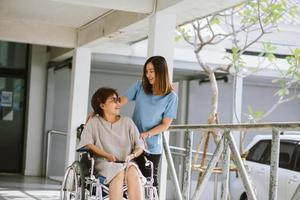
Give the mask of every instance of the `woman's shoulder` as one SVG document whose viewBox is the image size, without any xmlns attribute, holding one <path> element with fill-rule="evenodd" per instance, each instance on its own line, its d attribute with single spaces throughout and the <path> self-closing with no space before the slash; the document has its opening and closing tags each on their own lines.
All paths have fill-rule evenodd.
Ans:
<svg viewBox="0 0 300 200">
<path fill-rule="evenodd" d="M 173 91 L 172 91 L 168 94 L 166 95 L 171 99 L 177 99 L 178 98 L 177 94 Z"/>
<path fill-rule="evenodd" d="M 99 116 L 97 115 L 94 116 L 89 118 L 87 122 L 87 124 L 93 124 L 97 122 L 98 120 L 99 122 Z"/>
<path fill-rule="evenodd" d="M 129 124 L 133 123 L 133 121 L 130 117 L 126 116 L 122 116 L 121 115 L 120 120 L 122 120 L 122 122 Z"/>
<path fill-rule="evenodd" d="M 142 80 L 138 80 L 132 85 L 135 87 L 142 87 Z"/>
<path fill-rule="evenodd" d="M 100 124 L 101 120 L 104 120 L 102 117 L 97 114 L 98 115 L 96 115 L 88 120 L 87 124 L 91 124 L 93 126 L 99 126 L 101 123 Z"/>
</svg>

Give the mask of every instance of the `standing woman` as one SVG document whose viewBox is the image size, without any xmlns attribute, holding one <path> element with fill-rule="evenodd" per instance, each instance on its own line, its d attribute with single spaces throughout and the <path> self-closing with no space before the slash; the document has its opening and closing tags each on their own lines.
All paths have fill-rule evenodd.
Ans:
<svg viewBox="0 0 300 200">
<path fill-rule="evenodd" d="M 144 176 L 149 177 L 151 172 L 149 169 L 145 168 L 145 161 L 143 156 L 146 156 L 148 160 L 152 161 L 154 166 L 154 186 L 158 187 L 158 168 L 162 152 L 162 132 L 168 129 L 173 119 L 176 118 L 178 102 L 178 98 L 172 87 L 169 77 L 167 63 L 164 57 L 160 56 L 153 56 L 148 59 L 144 65 L 142 81 L 138 81 L 131 87 L 127 91 L 124 96 L 121 97 L 121 106 L 129 102 L 127 101 L 135 101 L 135 106 L 132 118 L 140 133 L 140 138 L 144 140 L 146 145 L 146 153 L 143 155 L 138 157 L 136 160 Z"/>
</svg>

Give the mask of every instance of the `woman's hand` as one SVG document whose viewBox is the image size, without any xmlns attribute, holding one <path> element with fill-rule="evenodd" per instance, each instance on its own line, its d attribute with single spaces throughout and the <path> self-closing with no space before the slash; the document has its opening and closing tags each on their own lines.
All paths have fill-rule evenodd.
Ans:
<svg viewBox="0 0 300 200">
<path fill-rule="evenodd" d="M 143 139 L 141 140 L 146 141 L 146 137 L 147 139 L 150 135 L 149 136 L 149 132 L 144 132 L 140 134 L 140 139 Z"/>
<path fill-rule="evenodd" d="M 113 154 L 108 154 L 106 158 L 109 162 L 116 162 L 117 160 Z"/>
<path fill-rule="evenodd" d="M 131 153 L 133 154 L 130 154 L 126 157 L 125 162 L 127 163 L 134 159 L 136 157 L 135 154 Z"/>
</svg>

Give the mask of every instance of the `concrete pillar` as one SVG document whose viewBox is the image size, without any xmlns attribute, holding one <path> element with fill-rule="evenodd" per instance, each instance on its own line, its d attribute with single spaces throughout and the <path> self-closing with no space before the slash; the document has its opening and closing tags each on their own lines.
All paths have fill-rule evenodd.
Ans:
<svg viewBox="0 0 300 200">
<path fill-rule="evenodd" d="M 173 69 L 174 47 L 175 30 L 176 24 L 176 15 L 174 14 L 163 12 L 158 12 L 150 18 L 149 30 L 148 41 L 148 56 L 160 55 L 165 57 L 168 63 L 170 79 L 173 80 Z"/>
<path fill-rule="evenodd" d="M 174 45 L 175 32 L 176 22 L 176 15 L 174 14 L 161 11 L 153 15 L 150 19 L 149 29 L 148 46 L 148 56 L 160 55 L 166 58 L 169 69 L 169 76 L 172 81 L 173 79 L 173 67 Z M 160 181 L 159 179 L 160 185 L 160 199 L 166 199 L 167 174 L 167 163 L 165 155 L 163 154 L 160 169 Z M 168 141 L 169 137 L 168 133 L 165 133 Z"/>
<path fill-rule="evenodd" d="M 47 88 L 46 99 L 45 118 L 44 135 L 44 139 L 43 162 L 43 176 L 46 175 L 46 165 L 47 155 L 47 148 L 45 148 L 47 145 L 47 133 L 48 131 L 53 129 L 53 123 L 54 109 L 55 83 L 54 72 L 54 68 L 52 67 L 53 68 L 49 68 L 47 74 Z"/>
<path fill-rule="evenodd" d="M 87 48 L 78 47 L 80 48 L 75 49 L 73 59 L 71 79 L 71 88 L 69 104 L 68 125 L 67 145 L 66 160 L 66 166 L 69 166 L 75 160 L 76 138 L 76 129 L 80 124 L 84 122 L 87 115 L 88 104 L 89 86 L 90 79 L 91 57 L 91 50 Z"/>
<path fill-rule="evenodd" d="M 232 123 L 234 124 L 241 123 L 242 107 L 242 102 L 243 84 L 243 77 L 240 75 L 234 77 L 233 86 L 233 110 Z M 242 146 L 241 145 L 241 135 L 239 132 L 241 131 L 233 131 L 237 133 L 235 133 L 233 134 L 237 145 L 241 151 Z"/>
<path fill-rule="evenodd" d="M 45 110 L 46 83 L 47 69 L 47 63 L 48 61 L 47 50 L 45 46 L 39 46 L 33 45 L 31 51 L 31 62 L 29 70 L 28 86 L 29 90 L 27 102 L 26 135 L 25 142 L 26 140 L 25 150 L 24 171 L 24 175 L 33 176 L 40 176 L 42 173 L 42 169 L 43 161 L 42 163 L 43 145 L 44 122 Z"/>
<path fill-rule="evenodd" d="M 183 80 L 179 82 L 178 93 L 178 107 L 177 120 L 176 120 L 178 124 L 187 124 L 188 120 L 188 106 L 189 86 L 189 81 L 185 80 Z M 184 132 L 179 133 L 181 134 L 177 134 L 176 141 L 176 146 L 184 148 L 188 148 L 186 146 L 187 137 Z M 176 159 L 177 163 L 175 163 L 175 167 L 176 166 L 180 164 L 181 166 L 181 170 L 178 175 L 181 184 L 183 181 L 183 172 L 185 171 L 186 165 L 184 162 L 185 159 L 183 157 L 181 158 Z M 192 148 L 193 150 L 193 144 L 191 144 Z"/>
</svg>

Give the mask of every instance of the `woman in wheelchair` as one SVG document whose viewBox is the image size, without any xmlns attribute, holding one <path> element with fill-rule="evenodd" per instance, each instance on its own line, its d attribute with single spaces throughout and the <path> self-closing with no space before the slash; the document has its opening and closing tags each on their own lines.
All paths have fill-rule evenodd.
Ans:
<svg viewBox="0 0 300 200">
<path fill-rule="evenodd" d="M 95 163 L 95 169 L 100 175 L 105 177 L 104 184 L 109 184 L 109 200 L 122 199 L 123 195 L 122 189 L 125 183 L 128 187 L 128 198 L 130 199 L 137 200 L 142 199 L 141 173 L 138 167 L 132 160 L 143 153 L 144 147 L 143 143 L 139 138 L 139 133 L 133 121 L 129 118 L 120 116 L 120 107 L 119 96 L 116 90 L 111 88 L 99 88 L 92 97 L 91 103 L 94 111 L 97 114 L 96 117 L 90 118 L 85 127 L 82 133 L 78 149 L 84 147 L 88 149 L 97 157 Z"/>
</svg>

